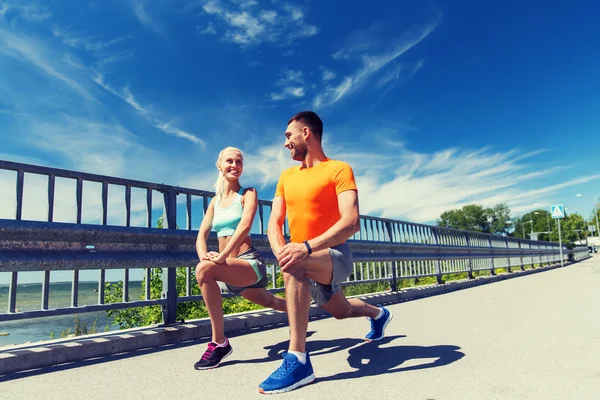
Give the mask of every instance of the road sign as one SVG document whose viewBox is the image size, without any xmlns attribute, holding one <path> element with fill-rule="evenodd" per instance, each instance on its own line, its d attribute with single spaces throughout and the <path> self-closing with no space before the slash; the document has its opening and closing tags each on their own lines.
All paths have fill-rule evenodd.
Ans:
<svg viewBox="0 0 600 400">
<path fill-rule="evenodd" d="M 594 225 L 588 225 L 588 231 L 593 233 L 594 232 L 596 231 L 596 226 Z"/>
<path fill-rule="evenodd" d="M 565 216 L 564 211 L 564 207 L 561 203 L 561 205 L 552 205 L 551 208 L 551 214 L 552 218 L 557 219 L 564 218 Z"/>
</svg>

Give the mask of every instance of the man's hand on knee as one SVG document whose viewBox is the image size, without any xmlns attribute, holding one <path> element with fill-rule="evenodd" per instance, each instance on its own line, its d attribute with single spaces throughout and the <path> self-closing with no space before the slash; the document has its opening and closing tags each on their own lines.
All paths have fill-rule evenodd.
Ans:
<svg viewBox="0 0 600 400">
<path fill-rule="evenodd" d="M 290 269 L 295 269 L 292 267 L 307 258 L 309 254 L 307 248 L 304 244 L 294 243 L 288 243 L 280 249 L 279 254 L 276 255 L 283 273 Z"/>
</svg>

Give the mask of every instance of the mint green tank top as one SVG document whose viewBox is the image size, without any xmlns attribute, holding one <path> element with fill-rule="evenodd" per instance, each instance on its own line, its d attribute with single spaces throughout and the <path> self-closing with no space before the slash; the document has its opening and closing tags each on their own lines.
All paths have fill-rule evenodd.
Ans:
<svg viewBox="0 0 600 400">
<path fill-rule="evenodd" d="M 220 207 L 220 199 L 217 198 L 214 207 L 213 228 L 217 233 L 217 237 L 230 236 L 234 233 L 241 219 L 243 211 L 241 202 L 242 194 L 245 188 L 241 188 L 230 206 L 224 208 Z"/>
</svg>

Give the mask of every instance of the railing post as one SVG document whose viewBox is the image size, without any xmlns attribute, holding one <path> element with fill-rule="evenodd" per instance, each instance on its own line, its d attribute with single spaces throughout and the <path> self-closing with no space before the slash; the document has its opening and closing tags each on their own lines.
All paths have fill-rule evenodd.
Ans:
<svg viewBox="0 0 600 400">
<path fill-rule="evenodd" d="M 166 325 L 172 324 L 176 322 L 176 318 L 178 295 L 176 281 L 176 267 L 172 267 L 170 268 L 163 268 L 163 282 L 162 297 L 166 299 L 166 304 L 164 304 L 162 308 L 163 316 L 163 323 Z M 176 229 L 177 203 L 177 194 L 174 190 L 170 190 L 163 193 L 166 218 L 166 222 L 168 229 Z M 178 246 L 179 245 L 169 245 L 166 251 L 176 251 Z"/>
<path fill-rule="evenodd" d="M 490 272 L 492 276 L 496 275 L 495 268 L 495 263 L 493 251 L 493 244 L 491 235 L 488 235 L 488 240 L 492 254 L 491 259 L 492 267 L 490 271 Z"/>
<path fill-rule="evenodd" d="M 390 282 L 390 288 L 392 292 L 398 291 L 397 290 L 397 261 L 393 260 L 395 261 L 389 262 L 388 261 L 388 265 L 391 265 L 392 269 L 392 278 Z M 390 221 L 386 221 L 385 224 L 389 239 L 390 242 L 393 242 L 393 233 L 391 223 Z"/>
<path fill-rule="evenodd" d="M 521 249 L 520 262 L 521 270 L 523 271 L 525 270 L 523 257 L 522 252 L 522 243 L 520 239 L 517 239 L 519 247 L 520 251 Z"/>
<path fill-rule="evenodd" d="M 474 279 L 473 269 L 472 260 L 471 258 L 468 258 L 468 268 L 469 266 L 468 273 L 469 279 Z M 468 232 L 465 231 L 465 235 L 467 246 L 467 247 L 471 247 L 470 239 L 469 236 Z"/>
<path fill-rule="evenodd" d="M 507 259 L 508 261 L 508 272 L 512 274 L 511 261 L 510 253 Z M 509 249 L 509 245 L 508 238 L 506 235 L 505 239 L 507 250 Z"/>
<path fill-rule="evenodd" d="M 442 274 L 441 261 L 439 257 L 434 260 L 436 277 L 437 284 L 443 284 L 442 278 Z M 433 235 L 435 242 L 436 247 L 437 245 L 438 254 L 439 256 L 440 247 L 437 228 L 433 228 Z"/>
</svg>

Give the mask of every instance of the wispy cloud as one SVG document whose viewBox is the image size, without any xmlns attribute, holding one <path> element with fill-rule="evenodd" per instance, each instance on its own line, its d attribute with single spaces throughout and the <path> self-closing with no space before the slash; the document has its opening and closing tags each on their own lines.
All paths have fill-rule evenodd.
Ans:
<svg viewBox="0 0 600 400">
<path fill-rule="evenodd" d="M 283 133 L 281 136 L 282 139 L 269 145 L 263 146 L 254 152 L 246 152 L 244 156 L 244 173 L 249 182 L 256 182 L 260 188 L 264 188 L 277 182 L 282 171 L 287 168 L 298 165 L 298 162 L 292 160 L 288 150 L 283 147 Z"/>
<path fill-rule="evenodd" d="M 112 39 L 103 41 L 96 37 L 87 36 L 81 33 L 77 33 L 64 29 L 57 25 L 53 25 L 51 29 L 53 35 L 61 40 L 65 44 L 70 47 L 84 49 L 87 51 L 95 53 L 101 52 L 117 44 L 132 38 L 132 36 L 119 37 Z"/>
<path fill-rule="evenodd" d="M 198 25 L 197 30 L 198 34 L 205 35 L 216 35 L 217 33 L 216 29 L 213 23 L 209 23 L 206 25 L 201 27 L 199 26 Z"/>
<path fill-rule="evenodd" d="M 376 55 L 370 55 L 373 50 L 381 41 L 376 38 L 376 34 L 381 28 L 378 24 L 369 31 L 354 35 L 350 39 L 342 48 L 332 55 L 333 59 L 344 60 L 359 60 L 360 66 L 353 74 L 343 77 L 340 83 L 327 85 L 323 91 L 317 95 L 313 101 L 313 107 L 318 108 L 329 106 L 337 102 L 349 94 L 361 88 L 375 76 L 380 71 L 409 50 L 418 44 L 433 32 L 438 25 L 441 18 L 441 13 L 424 25 L 410 27 L 392 46 L 387 48 Z M 398 79 L 401 73 L 405 68 L 401 65 L 395 65 L 385 76 L 380 78 L 378 85 L 382 86 L 394 79 Z M 422 60 L 412 68 L 412 75 L 422 67 Z M 389 43 L 389 39 L 384 42 Z"/>
<path fill-rule="evenodd" d="M 50 55 L 48 49 L 43 45 L 38 43 L 32 39 L 6 30 L 0 27 L 0 52 L 15 59 L 26 63 L 30 63 L 49 76 L 59 80 L 79 94 L 82 97 L 88 100 L 95 100 L 91 92 L 79 82 L 70 76 L 62 72 L 59 67 L 55 65 L 57 57 Z"/>
<path fill-rule="evenodd" d="M 13 24 L 17 18 L 30 22 L 41 22 L 46 20 L 51 17 L 51 13 L 48 9 L 48 6 L 36 1 L 11 1 L 9 2 L 0 2 L 0 17 L 8 16 L 12 14 L 12 18 Z"/>
<path fill-rule="evenodd" d="M 117 176 L 126 173 L 125 165 L 127 155 L 133 152 L 144 152 L 144 147 L 137 143 L 133 134 L 125 129 L 119 124 L 63 115 L 59 116 L 51 120 L 46 120 L 35 119 L 24 124 L 32 133 L 26 137 L 30 144 L 38 149 L 51 153 L 58 152 L 61 156 L 70 161 L 69 165 L 77 166 L 81 170 Z"/>
<path fill-rule="evenodd" d="M 174 127 L 171 122 L 166 122 L 158 118 L 148 109 L 138 103 L 128 87 L 124 87 L 121 91 L 116 90 L 105 82 L 103 76 L 97 72 L 93 79 L 93 81 L 110 93 L 122 99 L 139 113 L 144 118 L 151 123 L 158 129 L 169 135 L 182 138 L 190 141 L 195 144 L 205 147 L 206 143 L 201 139 L 194 135 L 178 128 Z"/>
<path fill-rule="evenodd" d="M 160 33 L 162 31 L 162 27 L 158 21 L 157 21 L 148 13 L 145 2 L 142 0 L 132 0 L 132 5 L 134 14 L 140 23 L 147 28 L 156 33 Z"/>
<path fill-rule="evenodd" d="M 282 89 L 279 92 L 271 93 L 271 99 L 277 101 L 283 100 L 291 97 L 294 98 L 303 97 L 305 94 L 303 72 L 298 70 L 283 69 L 280 77 L 275 84 Z"/>
<path fill-rule="evenodd" d="M 318 28 L 306 22 L 303 10 L 299 7 L 286 4 L 280 6 L 277 2 L 270 4 L 273 8 L 261 8 L 257 1 L 231 1 L 227 2 L 216 0 L 207 0 L 202 4 L 202 9 L 206 15 L 213 17 L 223 31 L 223 38 L 227 41 L 246 46 L 259 44 L 265 42 L 287 44 L 296 39 L 313 36 L 318 33 Z"/>
</svg>

